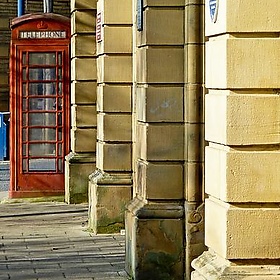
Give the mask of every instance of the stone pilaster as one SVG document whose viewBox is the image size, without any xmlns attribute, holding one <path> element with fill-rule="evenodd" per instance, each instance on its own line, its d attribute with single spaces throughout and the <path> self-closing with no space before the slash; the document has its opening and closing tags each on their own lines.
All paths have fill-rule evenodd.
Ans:
<svg viewBox="0 0 280 280">
<path fill-rule="evenodd" d="M 98 85 L 97 94 L 97 160 L 96 164 L 97 170 L 90 178 L 89 187 L 89 209 L 89 228 L 96 233 L 104 233 L 117 232 L 124 227 L 124 215 L 125 205 L 131 200 L 132 194 L 132 120 L 131 111 L 132 73 L 132 9 L 130 0 L 98 0 L 97 19 L 97 66 L 98 70 L 97 75 L 97 81 Z"/>
<path fill-rule="evenodd" d="M 185 164 L 184 168 L 185 176 L 185 191 L 186 235 L 186 279 L 190 279 L 191 271 L 191 261 L 198 256 L 205 250 L 204 239 L 204 206 L 203 202 L 204 198 L 204 184 L 203 180 L 204 162 L 204 115 L 203 111 L 204 97 L 204 1 L 200 0 L 191 0 L 186 1 L 185 12 L 185 57 L 184 80 L 185 84 L 184 91 L 184 111 L 185 133 L 185 139 L 184 143 L 185 149 Z"/>
<path fill-rule="evenodd" d="M 135 153 L 134 151 L 133 165 L 135 169 L 134 192 L 134 199 L 128 206 L 126 217 L 126 268 L 133 279 L 184 279 L 184 260 L 185 254 L 184 243 L 184 107 L 184 18 L 185 2 L 180 0 L 174 1 L 143 1 L 143 11 L 138 9 L 142 1 L 133 1 L 134 19 L 134 64 L 133 105 L 135 116 L 133 124 Z"/>
<path fill-rule="evenodd" d="M 206 146 L 205 169 L 205 189 L 209 196 L 205 204 L 205 243 L 210 249 L 192 262 L 196 272 L 191 275 L 193 280 L 212 279 L 280 279 L 280 247 L 279 232 L 280 199 L 278 167 L 280 163 L 279 110 L 279 66 L 280 60 L 278 55 L 280 44 L 279 36 L 280 20 L 277 16 L 280 6 L 280 2 L 276 1 L 265 2 L 258 0 L 238 1 L 228 0 L 226 1 L 206 1 L 206 35 L 209 39 L 206 45 L 206 86 L 209 90 L 206 99 L 205 124 L 205 134 L 210 146 Z"/>
<path fill-rule="evenodd" d="M 96 46 L 95 33 L 96 11 L 96 1 L 82 0 L 71 0 L 71 94 L 71 153 L 66 157 L 65 198 L 66 202 L 73 203 L 88 202 L 88 177 L 93 170 L 95 170 L 96 162 L 95 156 L 96 148 L 97 122 L 96 113 L 97 70 L 96 65 Z"/>
</svg>

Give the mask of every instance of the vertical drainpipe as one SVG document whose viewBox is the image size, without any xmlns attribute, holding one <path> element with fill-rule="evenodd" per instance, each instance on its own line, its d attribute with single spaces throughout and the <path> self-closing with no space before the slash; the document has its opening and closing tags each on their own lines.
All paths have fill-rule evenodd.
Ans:
<svg viewBox="0 0 280 280">
<path fill-rule="evenodd" d="M 43 0 L 44 13 L 52 13 L 53 11 L 53 0 Z"/>
<path fill-rule="evenodd" d="M 25 12 L 24 9 L 25 11 L 24 7 L 25 9 L 25 0 L 18 0 L 18 17 L 22 16 Z"/>
</svg>

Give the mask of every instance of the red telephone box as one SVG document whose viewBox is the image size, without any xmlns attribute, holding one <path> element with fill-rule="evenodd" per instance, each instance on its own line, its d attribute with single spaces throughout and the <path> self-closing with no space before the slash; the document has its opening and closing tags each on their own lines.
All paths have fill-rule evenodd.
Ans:
<svg viewBox="0 0 280 280">
<path fill-rule="evenodd" d="M 10 197 L 32 197 L 64 194 L 64 156 L 69 153 L 70 100 L 69 71 L 70 20 L 62 15 L 48 14 L 33 14 L 22 16 L 13 20 L 11 26 L 12 32 L 10 56 L 10 159 L 11 166 L 10 185 Z"/>
</svg>

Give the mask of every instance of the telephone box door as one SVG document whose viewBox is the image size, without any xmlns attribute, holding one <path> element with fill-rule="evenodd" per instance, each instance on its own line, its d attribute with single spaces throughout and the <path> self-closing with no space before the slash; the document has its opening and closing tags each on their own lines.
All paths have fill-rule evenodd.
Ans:
<svg viewBox="0 0 280 280">
<path fill-rule="evenodd" d="M 56 195 L 62 195 L 64 192 L 64 157 L 69 151 L 69 109 L 70 105 L 69 92 L 69 44 L 62 43 L 58 41 L 56 45 L 54 38 L 45 38 L 44 40 L 36 38 L 27 38 L 31 33 L 21 33 L 25 40 L 20 42 L 18 39 L 12 51 L 16 61 L 11 61 L 12 74 L 10 103 L 11 107 L 11 180 L 10 197 L 22 197 Z M 44 21 L 49 26 L 46 19 L 39 19 Z M 19 31 L 22 32 L 34 32 L 32 31 Z M 52 44 L 47 44 L 48 40 Z"/>
</svg>

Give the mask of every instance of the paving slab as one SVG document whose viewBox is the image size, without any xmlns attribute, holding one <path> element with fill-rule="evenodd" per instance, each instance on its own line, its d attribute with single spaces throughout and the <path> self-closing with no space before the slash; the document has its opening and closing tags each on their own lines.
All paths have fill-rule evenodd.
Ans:
<svg viewBox="0 0 280 280">
<path fill-rule="evenodd" d="M 121 234 L 111 235 L 95 235 L 87 230 L 87 219 L 88 205 L 84 204 L 76 205 L 68 205 L 64 203 L 56 202 L 42 202 L 38 203 L 16 203 L 0 204 L 0 279 L 21 280 L 73 279 L 78 280 L 102 280 L 111 279 L 120 280 L 129 279 L 124 269 L 125 253 L 124 243 L 126 238 Z"/>
</svg>

